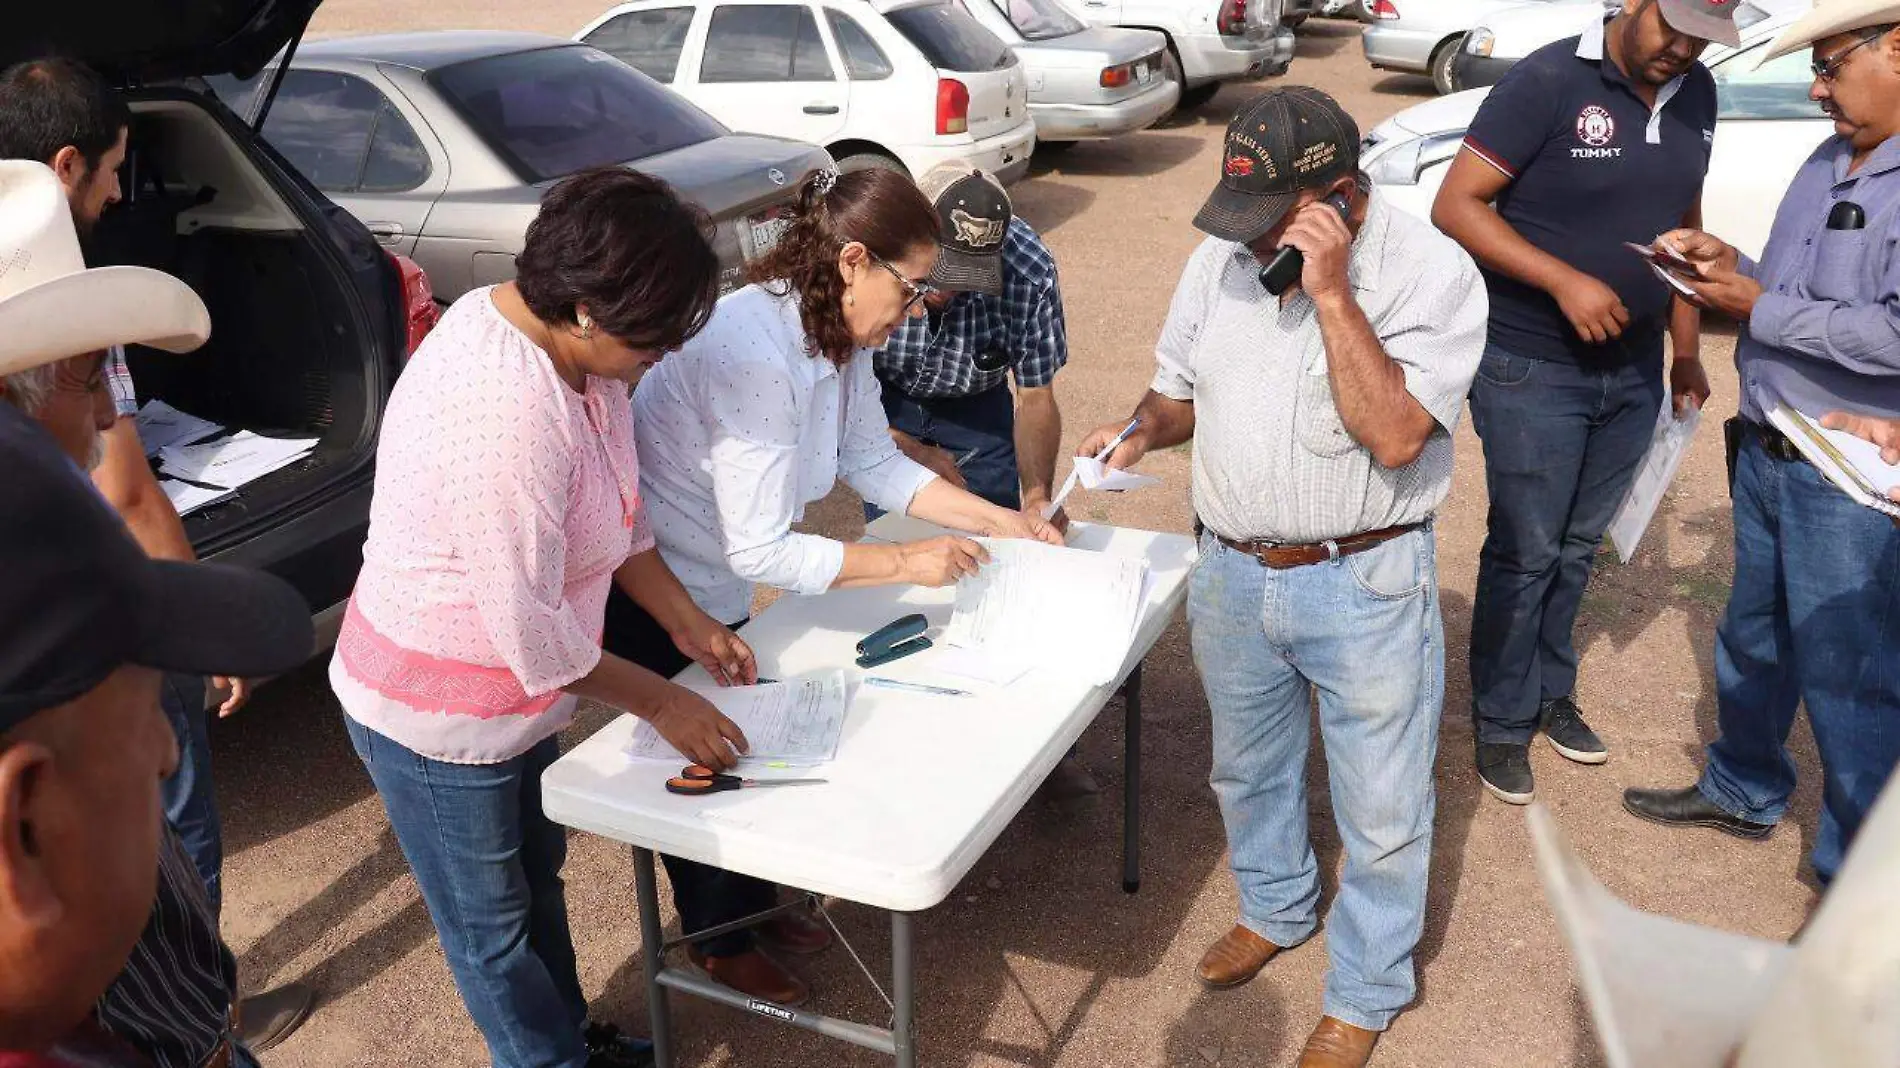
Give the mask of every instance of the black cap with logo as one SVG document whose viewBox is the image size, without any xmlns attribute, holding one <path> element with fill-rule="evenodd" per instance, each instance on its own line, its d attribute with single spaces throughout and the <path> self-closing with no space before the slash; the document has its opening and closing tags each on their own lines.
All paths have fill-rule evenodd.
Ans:
<svg viewBox="0 0 1900 1068">
<path fill-rule="evenodd" d="M 998 181 L 980 170 L 960 165 L 946 165 L 931 169 L 918 184 L 939 215 L 941 254 L 929 281 L 943 289 L 1000 295 L 1003 288 L 1001 254 L 1014 211 L 1009 198 Z"/>
<path fill-rule="evenodd" d="M 1297 200 L 1300 190 L 1324 188 L 1357 170 L 1360 140 L 1356 123 L 1330 95 L 1311 87 L 1293 86 L 1267 92 L 1232 119 L 1225 135 L 1221 180 L 1194 219 L 1194 226 L 1218 238 L 1244 244 L 1254 241 L 1274 227 Z"/>
<path fill-rule="evenodd" d="M 37 713 L 78 699 L 126 664 L 193 674 L 262 677 L 293 668 L 311 655 L 315 643 L 307 605 L 292 587 L 271 575 L 233 567 L 149 559 L 78 468 L 41 428 L 8 403 L 0 405 L 0 526 L 0 691 L 0 733 L 11 729 Z"/>
</svg>

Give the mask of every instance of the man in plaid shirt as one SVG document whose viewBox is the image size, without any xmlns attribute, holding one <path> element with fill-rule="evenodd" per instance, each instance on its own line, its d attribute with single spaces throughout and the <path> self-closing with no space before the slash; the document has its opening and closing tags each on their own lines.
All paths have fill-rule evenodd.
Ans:
<svg viewBox="0 0 1900 1068">
<path fill-rule="evenodd" d="M 1014 509 L 1041 509 L 1049 503 L 1062 425 L 1051 382 L 1069 354 L 1055 260 L 1032 228 L 1014 215 L 1009 198 L 993 177 L 964 165 L 946 164 L 927 173 L 919 185 L 940 212 L 943 251 L 931 281 L 938 289 L 927 298 L 927 316 L 905 321 L 873 359 L 893 437 L 900 450 L 942 477 L 994 503 Z M 1059 529 L 1067 524 L 1060 513 L 1053 518 Z M 1014 375 L 1014 399 L 1008 381 Z"/>
</svg>

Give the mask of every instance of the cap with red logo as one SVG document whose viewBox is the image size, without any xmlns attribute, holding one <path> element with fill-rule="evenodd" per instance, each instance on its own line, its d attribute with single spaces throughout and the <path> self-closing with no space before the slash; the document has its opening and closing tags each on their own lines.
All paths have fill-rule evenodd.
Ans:
<svg viewBox="0 0 1900 1068">
<path fill-rule="evenodd" d="M 1664 21 L 1678 33 L 1731 47 L 1737 46 L 1741 41 L 1734 19 L 1741 0 L 1657 0 Z"/>
<path fill-rule="evenodd" d="M 1323 189 L 1357 170 L 1360 140 L 1356 123 L 1330 95 L 1312 87 L 1290 86 L 1263 94 L 1230 122 L 1225 137 L 1221 180 L 1194 219 L 1194 226 L 1218 238 L 1246 244 L 1269 232 L 1295 203 L 1302 189 Z"/>
</svg>

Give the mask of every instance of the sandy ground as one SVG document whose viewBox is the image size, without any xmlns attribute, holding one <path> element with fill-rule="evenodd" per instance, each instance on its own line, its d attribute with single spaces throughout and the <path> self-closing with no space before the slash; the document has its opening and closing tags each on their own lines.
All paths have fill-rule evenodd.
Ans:
<svg viewBox="0 0 1900 1068">
<path fill-rule="evenodd" d="M 922 1062 L 932 1066 L 1288 1065 L 1317 1017 L 1325 962 L 1323 933 L 1235 992 L 1205 993 L 1192 974 L 1201 951 L 1234 921 L 1235 897 L 1210 789 L 1207 709 L 1177 621 L 1147 661 L 1144 889 L 1131 898 L 1118 889 L 1119 806 L 1111 800 L 1070 818 L 1033 805 L 1013 824 L 952 897 L 919 920 Z M 354 1065 L 483 1065 L 487 1059 L 445 967 L 424 907 L 316 665 L 267 689 L 249 710 L 215 730 L 218 787 L 227 830 L 226 927 L 250 989 L 298 979 L 322 991 L 316 1016 L 265 1061 L 272 1068 Z M 1706 343 L 1717 391 L 1704 432 L 1634 565 L 1605 560 L 1583 609 L 1581 703 L 1615 750 L 1606 767 L 1571 766 L 1541 744 L 1533 752 L 1542 797 L 1607 886 L 1640 907 L 1777 940 L 1791 936 L 1814 902 L 1803 859 L 1816 822 L 1815 759 L 1803 727 L 1796 752 L 1806 780 L 1788 823 L 1764 844 L 1650 826 L 1620 811 L 1624 786 L 1690 782 L 1714 723 L 1710 635 L 1731 581 L 1730 529 L 1716 421 L 1734 411 L 1733 339 L 1717 336 Z M 1523 813 L 1484 797 L 1472 771 L 1465 648 L 1485 500 L 1477 441 L 1461 428 L 1456 484 L 1438 525 L 1449 655 L 1433 874 L 1418 1001 L 1382 1041 L 1374 1064 L 1514 1068 L 1602 1063 L 1534 871 Z M 1188 222 L 1216 172 L 1221 126 L 1261 84 L 1230 87 L 1206 109 L 1161 128 L 1045 160 L 1014 192 L 1021 213 L 1043 230 L 1061 263 L 1074 355 L 1058 386 L 1071 444 L 1094 425 L 1125 416 L 1151 374 L 1151 349 L 1180 267 L 1197 239 Z M 576 833 L 565 874 L 583 981 L 597 1016 L 646 1030 L 630 860 L 622 846 Z M 676 1008 L 684 1065 L 876 1065 L 883 1059 L 707 1004 Z M 333 0 L 321 10 L 318 33 L 485 25 L 570 33 L 598 10 L 579 0 L 524 5 L 462 0 L 413 5 Z M 1427 94 L 1423 80 L 1369 70 L 1348 23 L 1310 23 L 1290 78 L 1335 92 L 1366 127 Z M 1146 461 L 1166 485 L 1125 499 L 1089 498 L 1076 511 L 1081 518 L 1185 532 L 1188 453 L 1184 447 Z M 838 951 L 804 964 L 822 1010 L 877 1020 L 881 1005 Z M 1110 800 L 1121 788 L 1122 719 L 1116 702 L 1081 742 Z M 880 913 L 841 902 L 832 913 L 880 969 L 889 929 Z M 1310 793 L 1314 840 L 1327 872 L 1340 859 L 1321 762 L 1314 762 Z M 853 502 L 838 494 L 815 513 L 817 530 L 852 537 L 860 527 Z M 596 711 L 572 731 L 571 742 L 605 721 Z"/>
</svg>

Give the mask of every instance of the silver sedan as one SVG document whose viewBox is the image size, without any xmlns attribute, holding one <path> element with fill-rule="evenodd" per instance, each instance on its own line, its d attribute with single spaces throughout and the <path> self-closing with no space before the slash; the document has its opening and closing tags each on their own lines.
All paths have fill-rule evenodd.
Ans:
<svg viewBox="0 0 1900 1068">
<path fill-rule="evenodd" d="M 1551 0 L 1368 0 L 1370 24 L 1361 37 L 1365 58 L 1377 69 L 1429 74 L 1440 95 L 1458 91 L 1452 67 L 1467 33 L 1496 11 Z"/>
<path fill-rule="evenodd" d="M 561 178 L 591 166 L 623 163 L 665 180 L 712 215 L 724 289 L 738 284 L 745 262 L 778 240 L 794 190 L 808 174 L 832 162 L 824 149 L 798 141 L 733 133 L 683 98 L 597 49 L 558 38 L 512 33 L 448 31 L 308 41 L 298 48 L 264 116 L 263 138 L 314 185 L 363 222 L 384 246 L 422 265 L 439 300 L 451 301 L 469 289 L 513 279 L 515 259 L 544 192 Z M 248 122 L 264 104 L 277 64 L 248 81 L 213 79 L 218 95 Z"/>
<path fill-rule="evenodd" d="M 1083 140 L 1105 138 L 1144 129 L 1171 113 L 1180 97 L 1180 85 L 1164 71 L 1167 39 L 1157 31 L 1089 26 L 1063 8 L 1056 0 L 964 0 L 975 18 L 1007 43 L 1023 65 L 1028 81 L 1029 108 L 1035 122 L 1039 150 Z"/>
</svg>

